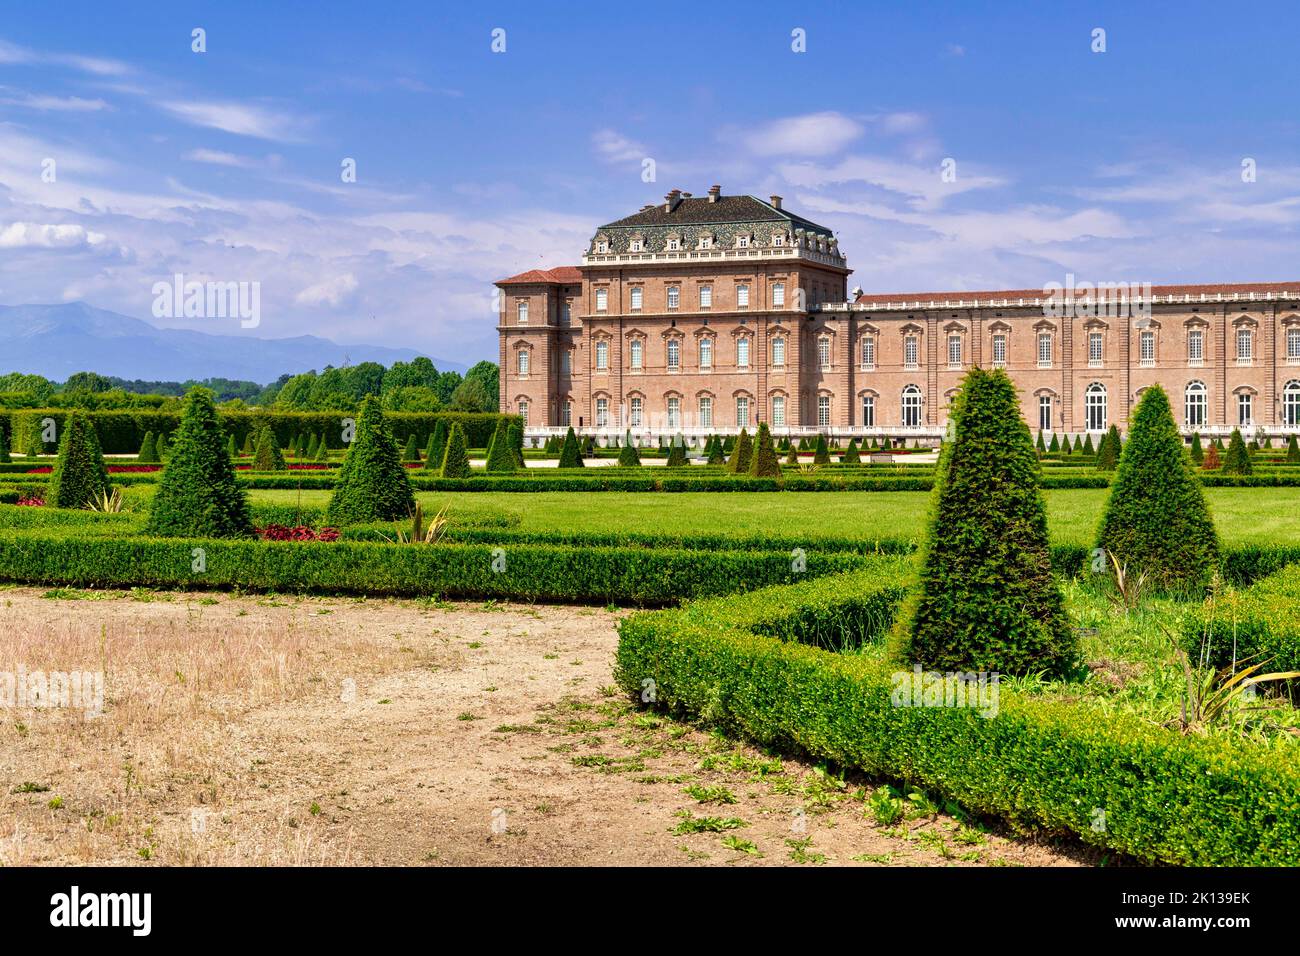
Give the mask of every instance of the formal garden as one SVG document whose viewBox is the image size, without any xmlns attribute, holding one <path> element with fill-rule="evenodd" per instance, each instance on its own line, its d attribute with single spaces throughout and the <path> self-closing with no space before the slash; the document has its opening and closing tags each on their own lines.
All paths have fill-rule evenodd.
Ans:
<svg viewBox="0 0 1300 956">
<path fill-rule="evenodd" d="M 1183 441 L 1161 389 L 1146 391 L 1124 440 L 1113 430 L 1098 445 L 1033 434 L 1022 424 L 1009 378 L 976 370 L 968 376 L 937 462 L 907 464 L 913 450 L 835 446 L 820 436 L 790 445 L 767 431 L 645 448 L 627 440 L 605 448 L 572 431 L 541 449 L 526 449 L 520 420 L 486 413 L 386 413 L 372 400 L 352 414 L 220 412 L 204 389 L 192 390 L 179 413 L 35 409 L 0 413 L 0 582 L 70 588 L 210 590 L 553 602 L 639 609 L 620 623 L 616 680 L 636 703 L 770 748 L 802 753 L 878 779 L 923 788 L 999 824 L 1068 838 L 1145 862 L 1201 865 L 1300 863 L 1300 715 L 1293 703 L 1300 672 L 1300 453 L 1292 440 Z M 884 788 L 876 812 L 888 818 L 895 798 Z M 592 459 L 613 456 L 618 464 L 591 469 Z"/>
</svg>

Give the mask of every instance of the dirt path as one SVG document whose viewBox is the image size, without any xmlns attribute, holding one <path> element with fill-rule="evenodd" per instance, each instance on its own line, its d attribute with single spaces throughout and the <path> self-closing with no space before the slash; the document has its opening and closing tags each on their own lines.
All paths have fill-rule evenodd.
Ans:
<svg viewBox="0 0 1300 956">
<path fill-rule="evenodd" d="M 1009 839 L 904 798 L 905 818 L 886 823 L 894 807 L 866 781 L 837 779 L 798 759 L 777 758 L 631 707 L 612 685 L 617 614 L 595 609 L 393 601 L 7 589 L 0 592 L 0 670 L 104 670 L 107 688 L 105 713 L 91 719 L 68 709 L 15 710 L 0 715 L 0 856 L 6 863 L 741 865 L 793 864 L 1068 865 L 1084 857 L 1039 843 Z"/>
</svg>

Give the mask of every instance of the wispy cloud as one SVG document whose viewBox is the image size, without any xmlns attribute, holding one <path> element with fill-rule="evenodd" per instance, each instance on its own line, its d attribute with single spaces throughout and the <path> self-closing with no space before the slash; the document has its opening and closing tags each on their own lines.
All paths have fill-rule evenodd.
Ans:
<svg viewBox="0 0 1300 956">
<path fill-rule="evenodd" d="M 611 129 L 601 129 L 592 135 L 592 145 L 598 157 L 604 161 L 615 164 L 641 161 L 649 155 L 647 147 Z"/>
<path fill-rule="evenodd" d="M 87 73 L 99 76 L 121 76 L 132 72 L 131 67 L 127 63 L 113 59 L 52 52 L 38 51 L 0 39 L 0 64 L 32 66 L 51 65 L 65 66 Z"/>
<path fill-rule="evenodd" d="M 292 115 L 252 104 L 226 101 L 198 101 L 171 100 L 158 103 L 163 110 L 191 125 L 217 129 L 238 135 L 275 141 L 294 141 L 300 139 L 308 122 Z"/>
<path fill-rule="evenodd" d="M 761 156 L 823 156 L 838 152 L 863 134 L 864 128 L 861 123 L 838 112 L 829 111 L 779 119 L 766 124 L 743 138 L 745 143 L 752 152 Z"/>
<path fill-rule="evenodd" d="M 57 96 L 34 94 L 0 86 L 0 104 L 41 111 L 54 112 L 90 112 L 113 109 L 107 102 L 100 98 L 90 99 L 74 96 Z"/>
</svg>

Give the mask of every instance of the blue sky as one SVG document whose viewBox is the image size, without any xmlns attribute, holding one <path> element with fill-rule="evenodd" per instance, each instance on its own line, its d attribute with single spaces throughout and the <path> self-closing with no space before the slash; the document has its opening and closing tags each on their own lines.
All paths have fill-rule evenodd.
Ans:
<svg viewBox="0 0 1300 956">
<path fill-rule="evenodd" d="M 783 4 L 101 3 L 59 2 L 0 18 L 0 303 L 83 301 L 149 319 L 153 284 L 180 272 L 190 279 L 261 282 L 262 324 L 242 333 L 273 337 L 312 333 L 343 341 L 403 346 L 466 363 L 496 356 L 491 280 L 530 268 L 576 263 L 595 225 L 632 212 L 673 188 L 784 195 L 787 206 L 836 230 L 862 288 L 884 292 L 1038 287 L 1072 273 L 1087 281 L 1212 282 L 1299 279 L 1300 61 L 1292 48 L 1300 14 L 1280 4 Z M 241 335 L 237 320 L 152 320 L 159 323 Z M 191 52 L 191 30 L 206 30 L 207 53 Z M 356 159 L 357 182 L 340 181 L 343 159 Z M 492 53 L 492 30 L 505 29 L 506 52 Z M 806 31 L 806 53 L 791 50 L 794 29 Z M 1105 29 L 1105 53 L 1092 52 L 1095 28 Z M 656 182 L 642 182 L 644 159 L 654 159 Z M 42 161 L 53 158 L 56 181 L 42 181 Z M 1255 181 L 1242 181 L 1244 159 L 1255 161 Z M 955 163 L 956 180 L 943 182 L 944 160 Z"/>
</svg>

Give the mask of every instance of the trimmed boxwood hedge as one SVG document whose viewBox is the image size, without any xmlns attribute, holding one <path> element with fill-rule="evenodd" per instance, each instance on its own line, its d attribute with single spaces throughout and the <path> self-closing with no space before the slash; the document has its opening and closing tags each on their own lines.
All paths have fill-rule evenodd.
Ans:
<svg viewBox="0 0 1300 956">
<path fill-rule="evenodd" d="M 93 587 L 238 588 L 267 591 L 347 593 L 387 596 L 441 595 L 451 597 L 498 598 L 583 603 L 673 604 L 683 599 L 731 592 L 738 586 L 758 587 L 851 570 L 867 560 L 855 554 L 808 552 L 804 571 L 794 571 L 790 553 L 766 551 L 695 551 L 635 548 L 578 548 L 538 545 L 440 544 L 433 546 L 346 541 L 324 542 L 277 542 L 231 539 L 88 538 L 69 529 L 61 533 L 52 530 L 0 532 L 0 581 Z M 193 572 L 194 549 L 203 549 L 205 572 Z M 504 571 L 494 571 L 495 558 L 505 555 Z"/>
<path fill-rule="evenodd" d="M 1111 707 L 1026 697 L 1000 686 L 998 715 L 986 719 L 970 708 L 898 707 L 892 705 L 895 667 L 874 654 L 840 654 L 808 646 L 840 617 L 875 597 L 880 607 L 896 584 L 886 564 L 861 572 L 687 605 L 684 609 L 635 614 L 621 622 L 615 679 L 638 700 L 652 686 L 655 705 L 772 747 L 799 750 L 875 776 L 899 779 L 937 791 L 972 811 L 1055 832 L 1151 861 L 1182 865 L 1300 865 L 1300 766 L 1244 739 L 1182 735 Z M 1105 829 L 1092 825 L 1096 808 L 1107 812 Z M 882 620 L 864 636 L 877 639 L 888 623 Z M 863 627 L 884 615 L 858 615 Z"/>
<path fill-rule="evenodd" d="M 1183 617 L 1183 647 L 1194 661 L 1205 651 L 1208 664 L 1222 668 L 1251 657 L 1250 663 L 1265 663 L 1264 671 L 1300 671 L 1300 565 L 1293 564 L 1260 579 L 1250 586 L 1238 591 L 1231 591 L 1206 601 L 1197 611 Z"/>
</svg>

